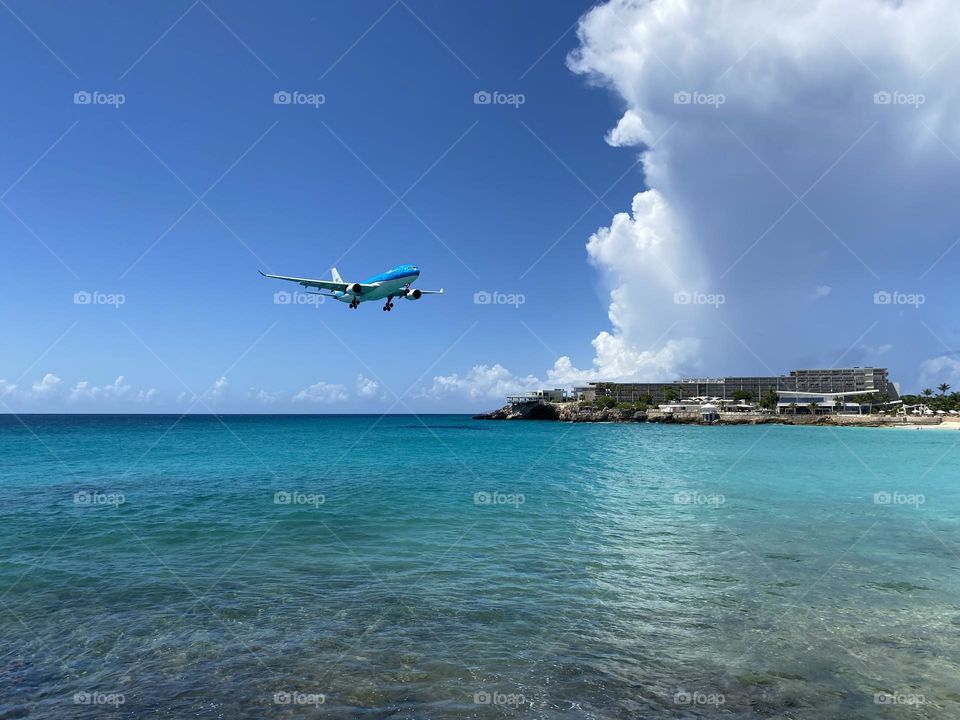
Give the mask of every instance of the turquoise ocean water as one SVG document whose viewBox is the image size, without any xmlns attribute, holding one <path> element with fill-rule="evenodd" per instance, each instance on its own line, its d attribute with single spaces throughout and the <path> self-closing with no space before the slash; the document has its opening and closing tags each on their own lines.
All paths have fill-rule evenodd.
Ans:
<svg viewBox="0 0 960 720">
<path fill-rule="evenodd" d="M 960 494 L 955 432 L 771 426 L 731 427 L 484 422 L 462 417 L 96 417 L 32 416 L 0 419 L 0 718 L 355 718 L 960 718 Z"/>
</svg>

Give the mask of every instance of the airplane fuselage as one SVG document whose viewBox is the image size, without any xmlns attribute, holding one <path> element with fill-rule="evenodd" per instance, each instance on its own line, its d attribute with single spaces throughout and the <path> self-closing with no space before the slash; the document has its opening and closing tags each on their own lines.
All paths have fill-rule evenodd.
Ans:
<svg viewBox="0 0 960 720">
<path fill-rule="evenodd" d="M 334 292 L 333 297 L 339 301 L 347 303 L 375 301 L 402 295 L 404 289 L 411 285 L 420 276 L 420 270 L 414 265 L 402 265 L 380 274 L 373 276 L 362 281 L 362 285 L 372 285 L 377 284 L 375 288 L 356 295 L 349 292 Z"/>
</svg>

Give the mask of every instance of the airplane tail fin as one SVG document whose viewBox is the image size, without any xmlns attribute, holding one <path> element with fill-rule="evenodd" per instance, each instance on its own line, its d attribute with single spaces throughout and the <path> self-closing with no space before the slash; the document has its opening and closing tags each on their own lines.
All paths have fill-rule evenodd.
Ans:
<svg viewBox="0 0 960 720">
<path fill-rule="evenodd" d="M 332 267 L 331 272 L 332 280 L 335 282 L 342 282 L 342 279 L 337 269 Z"/>
</svg>

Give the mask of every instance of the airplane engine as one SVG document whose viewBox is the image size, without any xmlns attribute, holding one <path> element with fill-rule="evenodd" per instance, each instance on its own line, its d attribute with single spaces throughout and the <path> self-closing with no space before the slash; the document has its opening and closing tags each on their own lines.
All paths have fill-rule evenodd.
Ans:
<svg viewBox="0 0 960 720">
<path fill-rule="evenodd" d="M 422 296 L 422 292 L 418 289 L 411 289 L 405 295 L 406 300 L 419 300 Z"/>
<path fill-rule="evenodd" d="M 362 292 L 362 285 L 358 283 L 354 283 L 348 286 L 348 292 L 355 296 L 359 296 Z"/>
</svg>

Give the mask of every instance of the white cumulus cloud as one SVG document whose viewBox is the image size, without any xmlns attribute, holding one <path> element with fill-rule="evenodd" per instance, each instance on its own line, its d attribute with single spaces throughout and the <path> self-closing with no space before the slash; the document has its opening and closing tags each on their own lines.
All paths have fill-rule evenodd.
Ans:
<svg viewBox="0 0 960 720">
<path fill-rule="evenodd" d="M 377 393 L 379 389 L 379 383 L 376 381 L 366 377 L 361 374 L 357 376 L 356 383 L 356 389 L 357 393 L 360 397 L 369 398 L 374 397 Z"/>
<path fill-rule="evenodd" d="M 960 4 L 943 0 L 810 0 L 805 2 L 736 0 L 610 0 L 587 11 L 578 28 L 579 46 L 567 59 L 570 69 L 613 93 L 625 110 L 605 139 L 613 146 L 638 145 L 646 184 L 634 197 L 630 213 L 618 213 L 587 242 L 588 257 L 609 282 L 611 329 L 595 338 L 595 377 L 666 379 L 709 364 L 712 369 L 754 367 L 758 358 L 781 371 L 808 354 L 814 337 L 818 348 L 848 347 L 874 320 L 843 307 L 825 328 L 797 299 L 805 297 L 825 298 L 839 281 L 850 296 L 867 298 L 881 286 L 899 287 L 926 272 L 945 274 L 947 263 L 934 264 L 951 242 L 938 228 L 951 226 L 955 204 L 949 191 L 960 168 L 960 95 L 954 91 L 960 64 L 955 29 L 960 23 Z M 706 304 L 674 302 L 677 291 L 695 297 L 723 295 L 725 303 L 718 314 Z M 833 364 L 832 349 L 815 360 Z M 770 342 L 777 326 L 791 329 Z M 912 328 L 919 343 L 925 330 Z"/>
<path fill-rule="evenodd" d="M 951 385 L 954 390 L 960 390 L 960 360 L 956 356 L 942 355 L 922 361 L 920 369 L 919 385 L 923 388 L 935 388 L 940 384 L 945 382 Z"/>
<path fill-rule="evenodd" d="M 222 401 L 228 396 L 230 389 L 228 378 L 221 376 L 205 394 L 205 398 L 211 401 Z"/>
<path fill-rule="evenodd" d="M 267 391 L 263 389 L 255 390 L 252 387 L 248 393 L 248 398 L 262 405 L 274 405 L 282 402 L 288 395 L 283 391 Z"/>
<path fill-rule="evenodd" d="M 327 383 L 322 381 L 311 385 L 295 394 L 293 398 L 295 402 L 322 404 L 328 404 L 346 401 L 349 397 L 346 389 L 343 385 Z"/>
<path fill-rule="evenodd" d="M 119 376 L 112 384 L 101 386 L 97 386 L 87 381 L 78 381 L 69 394 L 69 399 L 72 401 L 95 400 L 99 398 L 121 399 L 127 396 L 132 389 L 130 385 L 126 383 L 123 376 Z"/>
<path fill-rule="evenodd" d="M 615 127 L 607 135 L 605 139 L 608 144 L 615 147 L 628 146 L 633 146 L 642 143 L 648 136 L 646 129 L 643 124 L 642 118 L 638 114 L 632 110 L 628 110 L 621 118 Z"/>
<path fill-rule="evenodd" d="M 41 380 L 32 383 L 31 387 L 31 391 L 34 396 L 41 397 L 49 397 L 54 395 L 59 391 L 60 387 L 61 379 L 57 376 L 51 373 L 46 373 Z"/>
<path fill-rule="evenodd" d="M 35 407 L 42 407 L 46 410 L 74 411 L 80 408 L 86 408 L 107 411 L 119 409 L 129 404 L 150 404 L 158 398 L 158 392 L 155 388 L 135 389 L 121 374 L 113 382 L 100 385 L 87 380 L 78 380 L 71 386 L 54 373 L 47 373 L 25 387 L 0 379 L 0 397 L 9 408 L 15 411 L 28 410 Z"/>
<path fill-rule="evenodd" d="M 155 401 L 159 395 L 158 390 L 154 388 L 151 388 L 147 390 L 138 390 L 136 397 L 136 401 L 139 403 L 149 403 Z"/>
<path fill-rule="evenodd" d="M 501 398 L 510 393 L 531 390 L 541 386 L 541 381 L 534 376 L 518 377 L 500 364 L 490 365 L 477 365 L 464 375 L 454 374 L 434 377 L 432 386 L 426 390 L 426 395 L 434 398 L 457 397 L 464 397 L 472 399 Z"/>
</svg>

